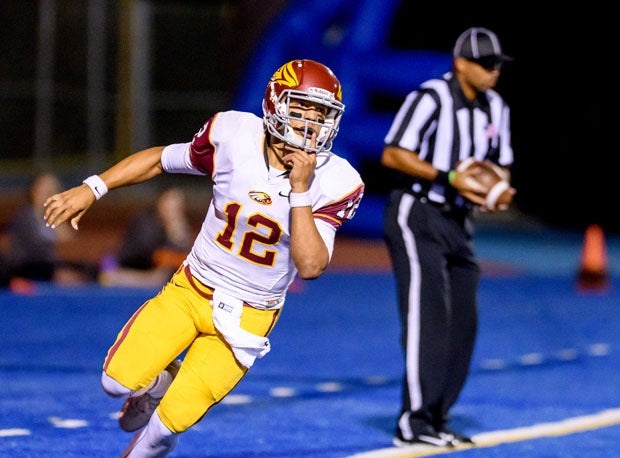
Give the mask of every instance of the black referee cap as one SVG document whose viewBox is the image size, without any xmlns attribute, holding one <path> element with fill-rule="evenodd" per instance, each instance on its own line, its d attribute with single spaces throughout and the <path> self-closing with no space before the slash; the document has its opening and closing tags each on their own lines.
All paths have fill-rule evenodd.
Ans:
<svg viewBox="0 0 620 458">
<path fill-rule="evenodd" d="M 505 55 L 502 50 L 499 40 L 496 34 L 488 29 L 480 27 L 472 27 L 463 32 L 456 41 L 453 52 L 453 57 L 461 57 L 476 62 L 482 59 L 489 58 L 494 58 L 499 62 L 513 60 L 510 56 Z"/>
</svg>

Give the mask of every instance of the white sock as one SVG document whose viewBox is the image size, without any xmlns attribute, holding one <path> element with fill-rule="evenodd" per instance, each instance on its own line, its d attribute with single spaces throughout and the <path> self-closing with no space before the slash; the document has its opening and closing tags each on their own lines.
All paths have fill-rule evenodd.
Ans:
<svg viewBox="0 0 620 458">
<path fill-rule="evenodd" d="M 139 436 L 129 447 L 122 456 L 130 458 L 162 458 L 167 456 L 176 446 L 178 442 L 179 434 L 172 433 L 161 421 L 157 413 L 158 412 L 154 412 L 144 430 L 138 432 Z"/>
</svg>

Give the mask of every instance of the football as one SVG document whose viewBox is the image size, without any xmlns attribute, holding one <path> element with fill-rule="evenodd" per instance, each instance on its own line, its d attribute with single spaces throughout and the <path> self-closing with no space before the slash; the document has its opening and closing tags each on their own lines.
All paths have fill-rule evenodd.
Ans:
<svg viewBox="0 0 620 458">
<path fill-rule="evenodd" d="M 467 158 L 459 163 L 456 170 L 460 172 L 466 170 L 472 170 L 471 179 L 483 187 L 486 191 L 481 195 L 485 195 L 485 206 L 490 209 L 504 209 L 511 203 L 514 194 L 514 190 L 510 185 L 507 174 L 498 166 L 487 160 L 481 161 L 471 158 Z M 464 197 L 468 197 L 465 192 Z"/>
</svg>

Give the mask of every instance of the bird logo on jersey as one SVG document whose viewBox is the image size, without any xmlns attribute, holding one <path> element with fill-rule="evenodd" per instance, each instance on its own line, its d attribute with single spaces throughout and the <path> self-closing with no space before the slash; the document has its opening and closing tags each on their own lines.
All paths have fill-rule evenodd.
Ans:
<svg viewBox="0 0 620 458">
<path fill-rule="evenodd" d="M 270 205 L 272 204 L 272 200 L 270 196 L 266 193 L 261 191 L 250 191 L 248 194 L 251 199 L 261 204 L 266 205 Z"/>
</svg>

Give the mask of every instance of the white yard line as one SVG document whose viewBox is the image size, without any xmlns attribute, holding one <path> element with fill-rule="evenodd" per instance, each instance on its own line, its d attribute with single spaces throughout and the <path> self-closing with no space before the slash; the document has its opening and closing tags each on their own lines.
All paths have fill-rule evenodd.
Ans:
<svg viewBox="0 0 620 458">
<path fill-rule="evenodd" d="M 620 424 L 620 408 L 606 410 L 595 414 L 571 418 L 556 422 L 538 424 L 527 427 L 481 433 L 472 437 L 476 445 L 462 445 L 454 448 L 438 447 L 420 444 L 416 444 L 408 447 L 393 447 L 366 452 L 349 456 L 348 458 L 412 458 L 445 454 L 455 451 L 473 448 L 491 447 L 499 444 L 523 441 L 545 437 L 561 436 L 611 426 Z"/>
</svg>

